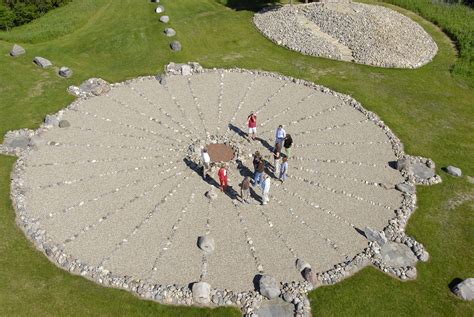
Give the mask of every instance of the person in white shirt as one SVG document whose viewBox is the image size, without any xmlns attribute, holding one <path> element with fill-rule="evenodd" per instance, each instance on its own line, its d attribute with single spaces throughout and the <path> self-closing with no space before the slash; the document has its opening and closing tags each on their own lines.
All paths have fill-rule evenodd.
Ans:
<svg viewBox="0 0 474 317">
<path fill-rule="evenodd" d="M 281 149 L 283 147 L 283 143 L 286 137 L 286 131 L 284 130 L 282 125 L 279 125 L 276 131 L 275 138 L 276 141 L 275 142 L 276 144 L 280 144 Z"/>
<path fill-rule="evenodd" d="M 262 197 L 262 205 L 266 205 L 269 201 L 269 195 L 270 187 L 271 183 L 270 178 L 267 174 L 264 174 L 263 179 L 262 183 L 261 181 Z"/>
<path fill-rule="evenodd" d="M 206 178 L 208 173 L 210 169 L 210 164 L 211 160 L 206 148 L 203 148 L 201 152 L 201 158 L 203 166 L 202 176 L 204 180 Z"/>
</svg>

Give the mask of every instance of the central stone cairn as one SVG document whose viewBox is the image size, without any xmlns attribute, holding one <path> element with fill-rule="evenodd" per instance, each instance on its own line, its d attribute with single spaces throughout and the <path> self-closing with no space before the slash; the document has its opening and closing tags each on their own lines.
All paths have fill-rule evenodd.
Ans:
<svg viewBox="0 0 474 317">
<path fill-rule="evenodd" d="M 274 300 L 280 298 L 295 305 L 295 313 L 308 314 L 310 306 L 304 294 L 314 287 L 338 282 L 369 264 L 402 279 L 416 277 L 415 261 L 428 259 L 428 254 L 422 245 L 404 233 L 406 222 L 416 207 L 415 184 L 431 184 L 441 181 L 436 174 L 424 172 L 435 167 L 433 161 L 406 155 L 399 141 L 375 114 L 368 112 L 352 98 L 311 83 L 270 73 L 241 70 L 204 70 L 196 63 L 168 65 L 166 74 L 156 77 L 145 77 L 111 85 L 101 80 L 101 91 L 92 95 L 79 86 L 69 90 L 80 98 L 66 109 L 48 117 L 44 125 L 35 131 L 21 130 L 8 133 L 0 152 L 19 156 L 13 173 L 12 196 L 21 226 L 37 247 L 59 266 L 108 286 L 124 288 L 150 299 L 177 304 L 239 305 L 247 315 L 257 310 L 264 297 Z M 219 194 L 211 201 L 205 195 L 210 186 L 200 173 L 200 149 L 207 147 L 213 161 L 229 164 L 229 186 L 237 192 L 243 176 L 253 173 L 252 154 L 258 149 L 271 166 L 270 149 L 274 141 L 274 130 L 281 123 L 295 141 L 289 161 L 290 177 L 283 185 L 273 179 L 269 205 L 261 206 L 258 201 L 259 187 L 253 188 L 256 199 L 250 204 L 241 204 L 226 194 Z M 245 136 L 247 115 L 252 111 L 257 113 L 257 140 L 250 142 Z M 260 285 L 260 293 L 253 291 L 255 285 Z M 216 169 L 210 177 L 217 179 Z M 260 276 L 260 284 L 254 282 Z"/>
</svg>

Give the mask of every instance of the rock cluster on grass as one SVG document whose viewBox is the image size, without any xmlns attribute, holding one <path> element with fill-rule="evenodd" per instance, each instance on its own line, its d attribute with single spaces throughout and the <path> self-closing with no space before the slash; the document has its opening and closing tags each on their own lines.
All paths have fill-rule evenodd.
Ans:
<svg viewBox="0 0 474 317">
<path fill-rule="evenodd" d="M 421 26 L 405 16 L 385 7 L 356 3 L 313 3 L 305 5 L 289 5 L 260 12 L 254 16 L 254 22 L 258 29 L 267 37 L 278 44 L 308 55 L 319 56 L 342 60 L 353 60 L 358 63 L 382 67 L 417 68 L 431 61 L 437 52 L 437 45 Z"/>
<path fill-rule="evenodd" d="M 63 110 L 56 114 L 47 116 L 44 124 L 37 131 L 25 130 L 11 131 L 5 136 L 5 141 L 0 147 L 0 153 L 19 155 L 12 174 L 11 196 L 18 218 L 18 223 L 37 248 L 43 252 L 55 263 L 66 270 L 89 278 L 103 285 L 125 289 L 135 293 L 142 297 L 168 304 L 190 305 L 198 303 L 214 306 L 227 305 L 238 305 L 245 314 L 251 316 L 258 308 L 264 296 L 255 291 L 237 292 L 208 287 L 204 284 L 195 283 L 192 289 L 186 286 L 152 284 L 127 276 L 115 275 L 103 267 L 90 265 L 65 252 L 61 245 L 56 243 L 41 226 L 38 220 L 30 217 L 25 202 L 26 183 L 24 175 L 26 154 L 44 141 L 40 136 L 45 130 L 61 126 Z M 321 285 L 333 284 L 344 279 L 371 263 L 382 271 L 402 279 L 414 279 L 417 273 L 414 263 L 418 260 L 427 261 L 430 257 L 423 245 L 405 234 L 404 230 L 409 218 L 416 208 L 416 191 L 403 191 L 403 200 L 400 208 L 396 210 L 395 215 L 381 232 L 367 228 L 366 236 L 370 237 L 367 248 L 355 256 L 335 265 L 332 269 L 319 273 L 301 258 L 296 261 L 296 268 L 306 281 L 298 282 L 277 283 L 270 277 L 265 278 L 260 286 L 266 297 L 280 296 L 283 300 L 294 304 L 297 313 L 302 316 L 309 316 L 310 308 L 306 295 L 308 291 Z M 405 184 L 412 186 L 416 184 L 434 184 L 442 180 L 437 175 L 427 171 L 424 167 L 434 170 L 434 163 L 429 159 L 405 155 L 401 142 L 377 115 L 364 109 L 361 104 L 348 95 L 344 95 L 306 81 L 271 73 L 239 69 L 227 70 L 205 70 L 198 63 L 178 64 L 170 63 L 165 70 L 165 76 L 190 76 L 195 73 L 210 72 L 230 72 L 256 74 L 304 85 L 336 97 L 362 113 L 384 131 L 398 160 L 397 167 L 405 178 Z M 91 79 L 73 90 L 78 97 L 88 98 L 108 92 L 111 87 L 118 87 L 126 83 L 110 85 L 101 79 Z M 67 108 L 74 110 L 81 99 L 73 103 Z M 417 172 L 421 165 L 422 175 Z M 263 271 L 259 264 L 258 271 Z"/>
<path fill-rule="evenodd" d="M 71 86 L 68 88 L 68 92 L 73 95 L 77 97 L 85 98 L 89 97 L 98 96 L 106 93 L 110 91 L 110 84 L 106 81 L 100 78 L 91 78 L 82 83 L 79 87 L 75 86 Z"/>
<path fill-rule="evenodd" d="M 22 55 L 26 53 L 26 51 L 22 46 L 15 44 L 14 45 L 12 49 L 11 48 L 10 54 L 12 57 L 16 57 Z"/>
</svg>

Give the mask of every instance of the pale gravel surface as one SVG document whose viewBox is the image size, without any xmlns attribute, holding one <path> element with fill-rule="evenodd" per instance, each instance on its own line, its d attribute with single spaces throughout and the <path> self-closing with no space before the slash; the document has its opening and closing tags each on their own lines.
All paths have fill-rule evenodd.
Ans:
<svg viewBox="0 0 474 317">
<path fill-rule="evenodd" d="M 145 78 L 114 87 L 108 94 L 79 102 L 77 108 L 64 111 L 62 118 L 72 123 L 68 129 L 52 128 L 40 136 L 50 142 L 25 156 L 25 204 L 30 217 L 38 221 L 55 243 L 63 243 L 65 252 L 91 265 L 103 267 L 118 275 L 126 275 L 156 283 L 184 285 L 202 279 L 215 287 L 241 291 L 253 289 L 253 277 L 260 272 L 273 275 L 279 281 L 303 280 L 295 265 L 296 258 L 305 259 L 317 272 L 331 269 L 334 265 L 363 251 L 367 246 L 367 240 L 354 229 L 369 226 L 380 231 L 386 226 L 403 199 L 401 192 L 374 185 L 380 183 L 391 186 L 404 181 L 400 173 L 387 165 L 396 158 L 386 134 L 363 114 L 334 95 L 282 79 L 249 73 L 218 70 L 190 76 L 169 76 L 164 87 L 152 78 Z M 280 123 L 294 136 L 295 144 L 290 161 L 290 178 L 282 186 L 273 179 L 270 204 L 262 207 L 255 199 L 251 205 L 239 204 L 236 208 L 228 196 L 220 194 L 212 203 L 203 195 L 210 187 L 196 172 L 184 164 L 187 147 L 195 139 L 217 134 L 226 135 L 251 151 L 258 150 L 269 156 L 268 150 L 259 142 L 249 143 L 227 128 L 229 122 L 246 131 L 245 119 L 250 111 L 258 111 L 258 134 L 270 144 L 274 143 L 274 129 Z M 215 239 L 215 252 L 205 256 L 196 244 L 198 237 L 207 233 Z M 230 185 L 237 190 L 242 177 L 235 168 L 230 173 Z M 252 170 L 251 160 L 247 159 L 244 164 Z"/>
<path fill-rule="evenodd" d="M 346 3 L 316 3 L 277 7 L 254 15 L 254 22 L 257 28 L 267 37 L 278 44 L 305 54 L 330 58 L 383 67 L 410 68 L 417 68 L 431 61 L 437 52 L 437 45 L 427 32 L 420 26 L 409 18 L 386 7 L 348 2 Z"/>
</svg>

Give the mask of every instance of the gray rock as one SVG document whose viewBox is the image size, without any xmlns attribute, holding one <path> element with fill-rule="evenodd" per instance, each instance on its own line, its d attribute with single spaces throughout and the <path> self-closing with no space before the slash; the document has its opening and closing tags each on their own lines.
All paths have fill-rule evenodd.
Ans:
<svg viewBox="0 0 474 317">
<path fill-rule="evenodd" d="M 388 240 L 386 237 L 384 232 L 380 232 L 369 227 L 365 227 L 364 232 L 364 233 L 366 237 L 369 241 L 374 241 L 378 243 L 380 245 L 378 246 L 383 246 Z"/>
<path fill-rule="evenodd" d="M 290 303 L 284 301 L 279 298 L 275 298 L 275 299 L 264 301 L 256 311 L 256 315 L 259 317 L 294 317 L 294 305 Z"/>
<path fill-rule="evenodd" d="M 407 158 L 403 158 L 398 160 L 397 160 L 395 165 L 396 169 L 400 171 L 407 168 L 409 165 L 409 160 Z"/>
<path fill-rule="evenodd" d="M 296 267 L 298 271 L 298 272 L 302 272 L 303 270 L 307 268 L 311 268 L 310 264 L 305 261 L 301 259 L 297 259 L 295 265 L 296 263 Z"/>
<path fill-rule="evenodd" d="M 22 55 L 26 53 L 26 51 L 22 46 L 15 44 L 14 45 L 12 49 L 11 48 L 10 54 L 13 58 L 14 57 Z"/>
<path fill-rule="evenodd" d="M 268 275 L 263 275 L 260 280 L 259 283 L 259 291 L 261 295 L 269 299 L 272 299 L 278 297 L 281 293 L 281 291 L 276 280 L 272 276 Z"/>
<path fill-rule="evenodd" d="M 180 42 L 178 41 L 173 41 L 170 45 L 170 46 L 173 51 L 180 51 L 182 50 L 182 46 Z"/>
<path fill-rule="evenodd" d="M 198 244 L 199 248 L 207 253 L 211 253 L 215 248 L 215 243 L 213 238 L 208 236 L 199 236 L 198 239 Z"/>
<path fill-rule="evenodd" d="M 192 287 L 192 293 L 194 301 L 199 304 L 206 304 L 210 303 L 211 298 L 210 295 L 210 290 L 211 288 L 209 284 L 205 282 L 197 282 L 199 283 L 194 283 Z"/>
<path fill-rule="evenodd" d="M 428 252 L 424 250 L 419 257 L 419 259 L 423 262 L 427 262 L 429 260 L 429 256 L 430 257 Z"/>
<path fill-rule="evenodd" d="M 446 169 L 446 172 L 451 175 L 453 176 L 460 177 L 462 176 L 462 172 L 460 168 L 452 166 L 448 166 Z"/>
<path fill-rule="evenodd" d="M 217 198 L 217 194 L 212 187 L 210 190 L 205 193 L 205 195 L 208 199 L 213 200 L 215 200 Z"/>
<path fill-rule="evenodd" d="M 42 57 L 35 57 L 34 59 L 34 63 L 43 68 L 46 68 L 52 66 L 52 62 Z"/>
<path fill-rule="evenodd" d="M 36 149 L 41 146 L 47 143 L 46 142 L 46 141 L 38 135 L 33 135 L 35 136 L 32 136 L 29 142 L 29 146 Z"/>
<path fill-rule="evenodd" d="M 190 65 L 184 64 L 181 67 L 181 74 L 184 76 L 188 76 L 192 74 L 192 69 Z"/>
<path fill-rule="evenodd" d="M 302 272 L 302 274 L 305 280 L 313 285 L 313 287 L 314 287 L 320 284 L 320 283 L 315 272 L 310 268 L 305 268 Z"/>
<path fill-rule="evenodd" d="M 416 267 L 409 267 L 407 271 L 405 273 L 406 277 L 410 279 L 415 279 L 417 276 L 417 271 Z"/>
<path fill-rule="evenodd" d="M 383 262 L 388 266 L 396 268 L 411 266 L 413 266 L 417 263 L 417 259 L 415 255 L 411 249 L 406 245 L 394 242 L 387 242 L 381 247 L 380 252 L 380 256 Z"/>
<path fill-rule="evenodd" d="M 155 10 L 155 12 L 159 14 L 164 12 L 165 10 L 165 8 L 161 5 L 159 5 Z"/>
<path fill-rule="evenodd" d="M 453 289 L 452 288 L 453 293 L 460 297 L 462 299 L 468 301 L 472 301 L 474 298 L 474 278 L 469 278 L 457 284 Z"/>
<path fill-rule="evenodd" d="M 162 85 L 166 85 L 166 75 L 163 74 L 159 74 L 156 76 L 156 80 Z"/>
<path fill-rule="evenodd" d="M 416 190 L 415 186 L 405 183 L 400 183 L 395 186 L 395 188 L 401 192 L 406 193 L 413 194 L 417 191 Z"/>
<path fill-rule="evenodd" d="M 165 15 L 164 15 L 160 17 L 159 21 L 163 23 L 168 23 L 170 19 L 169 20 L 169 16 Z"/>
<path fill-rule="evenodd" d="M 435 176 L 435 171 L 431 168 L 422 163 L 415 163 L 410 166 L 410 170 L 413 174 L 415 176 L 421 179 L 427 180 Z"/>
<path fill-rule="evenodd" d="M 60 68 L 58 74 L 62 77 L 66 78 L 70 78 L 71 77 L 73 73 L 71 69 L 67 67 L 64 67 L 64 66 Z"/>
<path fill-rule="evenodd" d="M 176 31 L 172 28 L 165 28 L 164 33 L 167 35 L 165 36 L 172 37 L 176 35 Z"/>
<path fill-rule="evenodd" d="M 59 127 L 61 128 L 65 128 L 70 127 L 70 122 L 66 120 L 61 120 L 59 123 Z"/>
<path fill-rule="evenodd" d="M 59 119 L 57 117 L 50 115 L 46 115 L 45 119 L 44 121 L 46 125 L 55 127 L 59 126 Z"/>
</svg>

